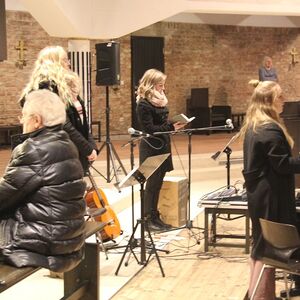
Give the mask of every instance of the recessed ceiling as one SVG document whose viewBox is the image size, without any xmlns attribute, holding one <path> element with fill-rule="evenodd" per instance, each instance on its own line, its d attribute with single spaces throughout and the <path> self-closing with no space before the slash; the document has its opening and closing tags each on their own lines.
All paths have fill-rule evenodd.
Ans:
<svg viewBox="0 0 300 300">
<path fill-rule="evenodd" d="M 225 0 L 150 0 L 80 0 L 49 0 L 45 1 L 37 0 L 6 0 L 6 10 L 24 10 L 30 12 L 32 15 L 51 36 L 99 39 L 112 39 L 126 35 L 160 21 L 166 21 L 224 25 L 272 27 L 300 27 L 300 0 L 294 0 L 241 0 L 237 1 Z"/>
</svg>

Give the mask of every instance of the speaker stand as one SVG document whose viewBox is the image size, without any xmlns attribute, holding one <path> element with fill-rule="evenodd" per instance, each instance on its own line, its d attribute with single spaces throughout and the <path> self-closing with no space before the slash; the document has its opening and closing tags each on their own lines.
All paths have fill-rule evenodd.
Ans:
<svg viewBox="0 0 300 300">
<path fill-rule="evenodd" d="M 128 174 L 127 173 L 110 139 L 110 116 L 109 95 L 109 86 L 106 86 L 106 140 L 101 146 L 99 150 L 99 155 L 106 146 L 106 157 L 107 165 L 106 176 L 105 176 L 97 170 L 93 169 L 107 181 L 107 183 L 110 183 L 115 176 L 116 181 L 117 185 L 120 181 L 119 180 L 118 171 L 121 169 L 126 176 Z M 117 169 L 116 164 L 116 160 L 119 164 L 119 166 Z"/>
</svg>

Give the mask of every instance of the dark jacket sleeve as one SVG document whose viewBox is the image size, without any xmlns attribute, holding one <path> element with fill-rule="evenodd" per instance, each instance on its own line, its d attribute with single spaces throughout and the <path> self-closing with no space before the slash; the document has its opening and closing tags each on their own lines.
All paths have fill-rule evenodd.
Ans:
<svg viewBox="0 0 300 300">
<path fill-rule="evenodd" d="M 93 149 L 97 150 L 96 151 L 98 155 L 99 151 L 94 138 L 90 132 L 88 135 L 88 140 L 89 144 L 93 147 Z"/>
<path fill-rule="evenodd" d="M 260 67 L 258 72 L 259 74 L 259 81 L 264 81 L 265 79 L 263 75 L 263 69 L 261 68 Z"/>
<path fill-rule="evenodd" d="M 38 154 L 33 147 L 27 151 L 22 150 L 23 145 L 19 145 L 13 152 L 12 157 L 6 169 L 5 175 L 0 181 L 0 213 L 1 213 L 14 207 L 18 206 L 19 203 L 25 199 L 27 195 L 40 186 L 42 180 L 39 172 L 41 169 L 39 166 L 39 159 L 35 159 Z M 30 165 L 26 162 L 33 161 L 32 165 Z"/>
<path fill-rule="evenodd" d="M 64 124 L 63 128 L 68 134 L 70 138 L 76 146 L 81 154 L 85 156 L 89 156 L 95 148 L 96 150 L 97 148 L 95 142 L 91 143 L 91 142 L 86 140 L 82 134 L 74 128 L 74 127 L 70 121 L 68 121 Z M 94 144 L 94 149 L 93 147 Z"/>
<path fill-rule="evenodd" d="M 163 109 L 155 108 L 145 101 L 141 101 L 137 106 L 137 112 L 138 118 L 143 130 L 150 134 L 154 134 L 152 133 L 157 132 L 174 131 L 174 127 L 172 123 L 167 119 L 168 115 Z M 158 121 L 154 119 L 154 118 L 158 118 Z"/>
<path fill-rule="evenodd" d="M 291 150 L 289 145 L 282 131 L 279 127 L 273 127 L 266 128 L 265 136 L 267 141 L 265 145 L 266 145 L 266 150 L 268 159 L 272 168 L 278 173 L 284 175 L 298 173 L 300 173 L 300 161 L 299 157 L 291 157 Z"/>
</svg>

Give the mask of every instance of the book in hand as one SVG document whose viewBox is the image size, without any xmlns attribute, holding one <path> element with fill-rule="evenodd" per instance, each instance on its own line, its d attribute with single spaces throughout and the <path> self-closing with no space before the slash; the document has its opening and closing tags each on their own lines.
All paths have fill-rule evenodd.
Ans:
<svg viewBox="0 0 300 300">
<path fill-rule="evenodd" d="M 196 118 L 194 117 L 189 118 L 184 114 L 183 113 L 178 115 L 177 115 L 172 118 L 171 117 L 171 122 L 173 123 L 177 123 L 177 122 L 181 123 L 186 124 L 190 122 Z"/>
</svg>

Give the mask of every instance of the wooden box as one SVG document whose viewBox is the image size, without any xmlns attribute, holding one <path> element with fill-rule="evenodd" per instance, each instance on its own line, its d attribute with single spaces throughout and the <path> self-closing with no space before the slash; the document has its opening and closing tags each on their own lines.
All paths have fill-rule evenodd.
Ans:
<svg viewBox="0 0 300 300">
<path fill-rule="evenodd" d="M 186 224 L 187 211 L 188 189 L 188 179 L 185 177 L 165 177 L 160 193 L 158 207 L 161 214 L 161 218 L 165 223 L 170 224 L 174 226 L 181 226 Z"/>
</svg>

